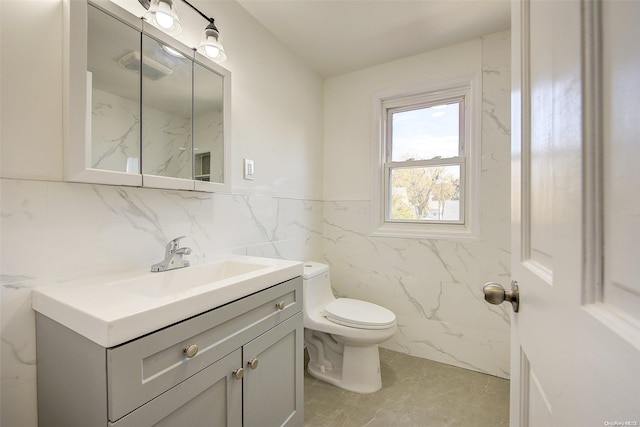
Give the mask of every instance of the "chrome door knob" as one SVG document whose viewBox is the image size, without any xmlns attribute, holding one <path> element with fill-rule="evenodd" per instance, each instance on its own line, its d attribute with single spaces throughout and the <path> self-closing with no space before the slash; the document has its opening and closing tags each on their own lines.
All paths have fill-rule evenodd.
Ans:
<svg viewBox="0 0 640 427">
<path fill-rule="evenodd" d="M 254 358 L 248 361 L 247 364 L 252 370 L 255 370 L 258 366 L 259 360 Z"/>
<path fill-rule="evenodd" d="M 515 280 L 511 282 L 511 289 L 505 290 L 500 284 L 493 282 L 486 283 L 483 287 L 484 299 L 489 303 L 497 305 L 505 301 L 511 302 L 514 313 L 519 311 L 519 292 L 517 283 Z"/>
</svg>

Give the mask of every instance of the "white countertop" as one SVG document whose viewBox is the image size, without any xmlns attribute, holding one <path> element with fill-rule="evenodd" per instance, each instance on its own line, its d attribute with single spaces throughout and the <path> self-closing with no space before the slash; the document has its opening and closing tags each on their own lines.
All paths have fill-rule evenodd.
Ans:
<svg viewBox="0 0 640 427">
<path fill-rule="evenodd" d="M 159 329 L 301 275 L 304 271 L 302 262 L 244 256 L 233 256 L 213 263 L 201 264 L 165 272 L 151 273 L 148 269 L 67 282 L 41 287 L 32 292 L 32 306 L 34 310 L 71 329 L 103 347 L 113 347 Z M 215 268 L 225 262 L 231 265 L 249 265 L 254 271 L 225 273 L 234 275 L 211 280 L 207 278 Z"/>
</svg>

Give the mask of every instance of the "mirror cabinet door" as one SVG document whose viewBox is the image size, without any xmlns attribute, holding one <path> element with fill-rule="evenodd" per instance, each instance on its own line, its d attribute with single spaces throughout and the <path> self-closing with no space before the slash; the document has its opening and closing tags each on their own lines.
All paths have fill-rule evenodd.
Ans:
<svg viewBox="0 0 640 427">
<path fill-rule="evenodd" d="M 223 77 L 201 64 L 194 62 L 194 77 L 193 106 L 194 110 L 193 121 L 194 143 L 194 180 L 224 184 L 224 140 L 223 89 Z"/>
<path fill-rule="evenodd" d="M 139 68 L 140 32 L 95 7 L 88 7 L 87 65 L 87 109 L 91 112 L 87 116 L 87 136 L 90 142 L 87 157 L 88 168 L 134 174 L 140 174 L 140 83 Z"/>
<path fill-rule="evenodd" d="M 229 152 L 230 72 L 192 50 L 111 1 L 71 1 L 65 12 L 64 46 L 69 60 L 64 74 L 65 94 L 65 177 L 66 181 L 205 191 L 227 191 L 229 183 Z"/>
<path fill-rule="evenodd" d="M 144 34 L 142 44 L 142 137 L 143 175 L 150 175 L 191 180 L 193 175 L 192 140 L 192 101 L 193 61 L 174 49 Z"/>
</svg>

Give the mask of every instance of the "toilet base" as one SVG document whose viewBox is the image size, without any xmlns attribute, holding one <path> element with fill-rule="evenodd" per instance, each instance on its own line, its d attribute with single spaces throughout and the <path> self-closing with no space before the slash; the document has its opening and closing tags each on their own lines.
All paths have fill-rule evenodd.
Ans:
<svg viewBox="0 0 640 427">
<path fill-rule="evenodd" d="M 382 386 L 378 348 L 377 344 L 361 346 L 352 346 L 344 343 L 342 355 L 342 366 L 327 366 L 319 363 L 312 357 L 308 365 L 307 371 L 311 376 L 346 390 L 363 394 L 372 393 L 380 390 Z"/>
</svg>

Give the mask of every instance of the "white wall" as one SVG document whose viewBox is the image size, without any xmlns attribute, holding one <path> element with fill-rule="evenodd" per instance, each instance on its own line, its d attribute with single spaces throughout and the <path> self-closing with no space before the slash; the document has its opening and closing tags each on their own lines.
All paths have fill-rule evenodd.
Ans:
<svg viewBox="0 0 640 427">
<path fill-rule="evenodd" d="M 323 260 L 332 266 L 332 283 L 337 293 L 345 296 L 364 299 L 386 306 L 396 313 L 399 327 L 394 337 L 382 346 L 395 350 L 503 377 L 509 377 L 509 316 L 506 306 L 491 306 L 483 301 L 481 286 L 488 281 L 510 282 L 510 242 L 509 215 L 510 145 L 509 131 L 510 115 L 509 32 L 503 32 L 477 40 L 377 66 L 325 81 L 324 207 Z M 483 72 L 483 97 L 480 200 L 481 204 L 481 237 L 478 241 L 464 242 L 445 240 L 382 238 L 370 236 L 371 148 L 373 133 L 373 99 L 375 94 L 415 88 L 477 72 Z"/>
<path fill-rule="evenodd" d="M 4 0 L 0 1 L 2 63 L 1 67 L 2 113 L 0 148 L 0 230 L 1 234 L 0 283 L 1 342 L 0 347 L 0 424 L 5 427 L 36 427 L 36 360 L 34 314 L 30 307 L 30 289 L 54 282 L 112 272 L 148 267 L 163 257 L 165 243 L 174 236 L 187 235 L 184 244 L 193 248 L 192 262 L 200 262 L 221 252 L 229 252 L 295 259 L 309 259 L 321 257 L 322 178 L 322 79 L 290 53 L 234 1 L 206 2 L 207 13 L 215 17 L 230 59 L 224 64 L 232 73 L 233 170 L 230 195 L 63 183 L 62 81 L 63 0 Z M 185 30 L 180 40 L 193 47 L 207 22 L 185 10 L 181 12 Z M 242 157 L 256 160 L 256 181 L 242 180 Z M 40 44 L 41 28 L 47 28 L 46 49 Z M 141 9 L 137 0 L 120 0 L 134 9 Z"/>
</svg>

